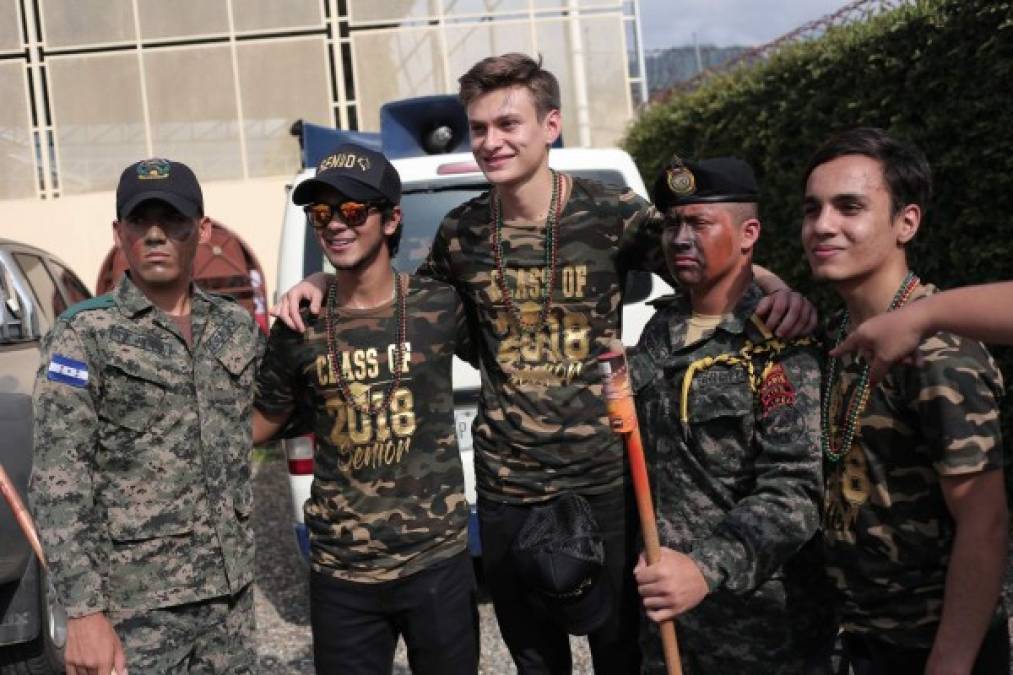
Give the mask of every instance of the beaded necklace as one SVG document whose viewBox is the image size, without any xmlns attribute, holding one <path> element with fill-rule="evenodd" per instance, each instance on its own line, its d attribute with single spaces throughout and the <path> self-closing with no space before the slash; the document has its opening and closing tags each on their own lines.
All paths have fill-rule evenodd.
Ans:
<svg viewBox="0 0 1013 675">
<path fill-rule="evenodd" d="M 551 303 L 551 291 L 556 275 L 558 264 L 558 220 L 562 205 L 562 175 L 550 168 L 552 179 L 552 190 L 547 218 L 544 251 L 544 270 L 541 296 L 542 306 L 537 320 L 531 328 L 526 328 L 522 320 L 521 314 L 515 305 L 505 280 L 502 237 L 503 220 L 503 208 L 496 189 L 492 191 L 490 203 L 494 224 L 492 236 L 496 283 L 511 316 L 522 333 L 536 333 L 546 322 Z"/>
<path fill-rule="evenodd" d="M 337 358 L 336 343 L 337 303 L 336 295 L 337 281 L 333 281 L 329 287 L 325 315 L 325 320 L 329 366 L 334 374 L 337 386 L 343 398 L 360 414 L 374 416 L 388 409 L 395 392 L 400 386 L 406 342 L 406 302 L 404 290 L 396 271 L 392 270 L 394 275 L 395 333 L 396 346 L 392 379 L 378 405 L 374 407 L 370 401 L 363 405 L 353 397 L 350 387 L 344 378 Z"/>
<path fill-rule="evenodd" d="M 835 387 L 835 380 L 838 376 L 839 358 L 832 358 L 829 364 L 821 402 L 821 442 L 822 450 L 827 459 L 835 463 L 841 460 L 850 449 L 859 425 L 859 419 L 867 404 L 871 391 L 869 378 L 870 364 L 865 362 L 861 367 L 855 387 L 846 409 L 843 438 L 838 446 L 834 442 L 838 427 L 834 422 L 839 413 L 843 395 L 840 387 Z M 886 311 L 898 309 L 908 302 L 913 292 L 919 284 L 919 278 L 909 270 Z M 835 338 L 834 346 L 840 344 L 845 335 L 849 320 L 848 312 L 845 310 L 840 327 Z"/>
</svg>

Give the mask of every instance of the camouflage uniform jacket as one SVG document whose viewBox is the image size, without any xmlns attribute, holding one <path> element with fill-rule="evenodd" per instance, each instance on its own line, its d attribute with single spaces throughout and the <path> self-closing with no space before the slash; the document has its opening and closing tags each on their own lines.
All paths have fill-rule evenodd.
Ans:
<svg viewBox="0 0 1013 675">
<path fill-rule="evenodd" d="M 542 304 L 545 230 L 543 223 L 510 223 L 503 226 L 502 245 L 505 284 L 527 330 L 520 329 L 496 283 L 489 193 L 485 193 L 451 211 L 440 226 L 429 256 L 418 272 L 454 283 L 479 334 L 476 344 L 482 378 L 478 415 L 473 427 L 478 494 L 500 502 L 538 502 L 565 490 L 588 494 L 605 492 L 623 483 L 622 445 L 607 425 L 595 357 L 607 350 L 610 339 L 621 337 L 622 300 L 627 269 L 665 272 L 659 244 L 662 222 L 655 209 L 632 191 L 577 178 L 558 222 L 558 270 L 551 289 L 551 306 L 543 326 L 536 326 Z"/>
<path fill-rule="evenodd" d="M 923 366 L 896 365 L 872 391 L 850 451 L 840 462 L 828 463 L 823 526 L 829 574 L 843 595 L 842 624 L 846 631 L 875 634 L 879 639 L 905 647 L 930 649 L 940 620 L 946 576 L 956 528 L 941 492 L 940 477 L 958 476 L 999 469 L 1003 463 L 999 403 L 1003 389 L 1001 373 L 983 344 L 948 333 L 938 333 L 919 345 Z M 831 420 L 841 426 L 846 402 L 852 396 L 859 369 L 852 358 L 841 359 L 836 394 L 831 397 Z M 830 323 L 836 331 L 841 321 L 839 316 Z"/>
<path fill-rule="evenodd" d="M 690 344 L 683 344 L 692 310 L 687 299 L 678 298 L 663 304 L 647 326 L 630 360 L 641 429 L 651 472 L 662 542 L 689 555 L 700 567 L 712 590 L 724 589 L 743 594 L 780 569 L 784 562 L 816 532 L 821 479 L 818 436 L 820 372 L 815 347 L 802 341 L 784 342 L 763 334 L 750 318 L 762 294 L 754 284 L 711 334 Z M 686 403 L 689 425 L 682 423 L 681 393 L 690 364 L 707 357 L 715 358 L 715 364 L 692 373 Z M 749 343 L 757 348 L 743 359 L 742 349 Z"/>
<path fill-rule="evenodd" d="M 374 415 L 364 415 L 345 400 L 329 358 L 325 317 L 303 314 L 308 329 L 301 335 L 275 321 L 258 381 L 256 407 L 268 414 L 293 413 L 317 435 L 312 492 L 304 507 L 311 544 L 311 565 L 316 572 L 351 581 L 369 583 L 406 577 L 465 550 L 467 535 L 468 505 L 465 498 L 462 464 L 456 439 L 451 368 L 455 352 L 470 361 L 468 330 L 461 301 L 452 287 L 432 279 L 401 276 L 406 287 L 407 341 L 400 381 L 387 410 Z M 339 308 L 334 346 L 343 379 L 357 400 L 381 401 L 392 384 L 396 355 L 394 302 L 366 310 Z"/>
<path fill-rule="evenodd" d="M 64 312 L 43 342 L 43 357 L 35 388 L 35 462 L 30 495 L 58 592 L 72 617 L 105 610 L 130 610 L 172 606 L 238 592 L 254 578 L 254 543 L 249 521 L 252 505 L 249 458 L 251 452 L 253 385 L 263 337 L 250 317 L 236 302 L 194 288 L 191 298 L 193 348 L 188 347 L 174 321 L 155 306 L 126 276 L 114 292 L 79 304 Z"/>
<path fill-rule="evenodd" d="M 741 670 L 744 663 L 774 674 L 778 661 L 790 672 L 798 672 L 799 645 L 791 645 L 783 566 L 817 532 L 821 477 L 818 439 L 820 374 L 817 349 L 810 338 L 783 342 L 755 324 L 751 318 L 762 293 L 752 284 L 735 308 L 712 331 L 686 344 L 692 310 L 688 299 L 671 296 L 655 302 L 659 307 L 630 356 L 630 367 L 662 544 L 694 559 L 712 591 L 696 609 L 679 617 L 687 673 L 761 672 Z M 716 637 L 719 630 L 729 631 L 728 641 Z"/>
</svg>

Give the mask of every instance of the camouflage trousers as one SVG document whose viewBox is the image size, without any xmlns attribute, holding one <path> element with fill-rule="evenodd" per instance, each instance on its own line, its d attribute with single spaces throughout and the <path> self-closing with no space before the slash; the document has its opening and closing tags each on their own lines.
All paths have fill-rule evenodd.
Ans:
<svg viewBox="0 0 1013 675">
<path fill-rule="evenodd" d="M 699 606 L 675 619 L 684 675 L 741 675 L 759 673 L 766 675 L 798 675 L 805 672 L 804 659 L 798 640 L 793 639 L 792 622 L 787 611 L 785 589 L 780 579 L 770 579 L 752 592 L 741 595 L 718 591 L 707 597 Z M 657 624 L 643 617 L 641 639 L 644 675 L 662 675 L 666 673 Z"/>
<path fill-rule="evenodd" d="M 252 583 L 233 596 L 225 596 L 194 603 L 151 610 L 110 611 L 109 616 L 123 645 L 130 675 L 154 675 L 196 673 L 209 674 L 251 675 L 257 672 L 257 657 L 255 645 L 255 625 Z"/>
</svg>

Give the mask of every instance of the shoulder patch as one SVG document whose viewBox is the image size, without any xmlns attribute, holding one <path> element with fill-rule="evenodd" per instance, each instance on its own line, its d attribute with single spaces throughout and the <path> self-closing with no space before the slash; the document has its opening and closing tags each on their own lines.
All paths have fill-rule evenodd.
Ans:
<svg viewBox="0 0 1013 675">
<path fill-rule="evenodd" d="M 78 388 L 85 388 L 89 380 L 87 364 L 59 354 L 53 353 L 47 368 L 47 379 Z"/>
<path fill-rule="evenodd" d="M 782 364 L 778 363 L 773 365 L 764 372 L 758 395 L 761 403 L 762 415 L 765 417 L 778 408 L 793 406 L 796 400 L 796 390 L 789 380 Z"/>
<path fill-rule="evenodd" d="M 115 306 L 115 300 L 111 294 L 106 294 L 86 300 L 80 302 L 66 309 L 58 318 L 68 320 L 80 313 L 86 311 L 111 308 Z"/>
</svg>

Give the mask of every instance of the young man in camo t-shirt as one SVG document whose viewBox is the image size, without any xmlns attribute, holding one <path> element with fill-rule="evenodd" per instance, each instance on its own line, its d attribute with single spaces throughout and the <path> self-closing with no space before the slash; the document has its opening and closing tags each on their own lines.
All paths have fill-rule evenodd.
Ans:
<svg viewBox="0 0 1013 675">
<path fill-rule="evenodd" d="M 824 371 L 822 433 L 826 480 L 823 529 L 829 574 L 840 593 L 844 648 L 857 675 L 999 675 L 1009 672 L 1008 632 L 1000 595 L 1007 549 L 1007 518 L 999 408 L 1003 378 L 983 344 L 941 331 L 927 338 L 918 348 L 919 364 L 895 364 L 880 382 L 872 382 L 869 362 L 849 355 L 829 359 Z M 931 170 L 920 150 L 873 128 L 857 128 L 834 137 L 817 151 L 805 172 L 802 241 L 814 276 L 831 284 L 845 304 L 845 310 L 831 317 L 826 344 L 832 348 L 859 323 L 937 292 L 934 286 L 922 283 L 908 266 L 907 246 L 918 232 L 931 190 Z"/>
<path fill-rule="evenodd" d="M 451 211 L 439 227 L 429 258 L 417 272 L 455 285 L 469 314 L 482 379 L 478 413 L 473 429 L 483 567 L 501 631 L 521 675 L 571 672 L 571 655 L 567 631 L 552 613 L 538 610 L 538 595 L 518 573 L 509 549 L 533 508 L 569 491 L 587 498 L 604 540 L 604 568 L 599 583 L 606 585 L 614 611 L 601 613 L 601 624 L 588 635 L 595 673 L 625 675 L 639 671 L 638 627 L 640 602 L 633 579 L 636 517 L 624 464 L 622 442 L 608 427 L 596 359 L 621 332 L 622 301 L 627 271 L 638 269 L 667 274 L 660 250 L 660 218 L 654 208 L 631 190 L 557 173 L 549 168 L 549 149 L 562 131 L 560 88 L 555 76 L 527 55 L 514 53 L 483 59 L 460 78 L 460 98 L 468 113 L 472 154 L 493 189 Z M 781 294 L 769 319 L 792 333 L 809 322 L 811 307 L 795 294 Z M 298 330 L 303 325 L 297 302 L 304 297 L 318 305 L 321 275 L 290 289 L 275 313 Z M 764 290 L 785 290 L 783 283 L 768 273 Z"/>
<path fill-rule="evenodd" d="M 404 636 L 413 673 L 437 675 L 472 675 L 477 671 L 478 640 L 474 577 L 466 547 L 468 511 L 454 424 L 451 364 L 455 352 L 467 359 L 465 313 L 454 288 L 438 281 L 396 273 L 390 264 L 400 239 L 400 179 L 384 155 L 347 143 L 322 160 L 316 178 L 301 183 L 293 193 L 293 202 L 304 206 L 326 256 L 337 271 L 321 316 L 304 316 L 309 330 L 301 334 L 275 323 L 257 385 L 254 441 L 264 441 L 278 432 L 293 414 L 317 436 L 313 485 L 304 511 L 311 542 L 311 617 L 317 673 L 367 674 L 390 673 L 397 637 Z"/>
</svg>

